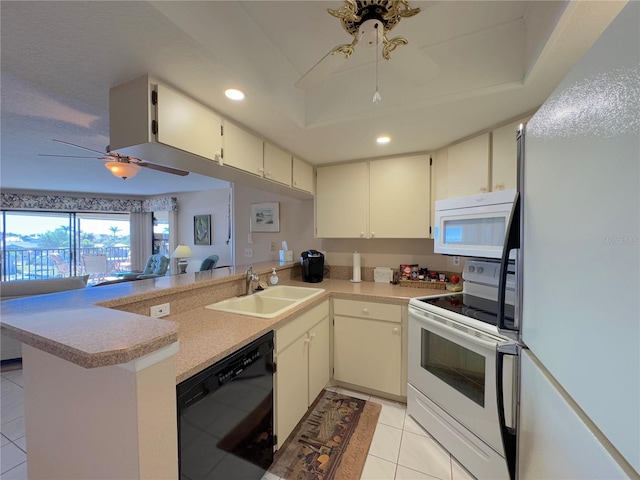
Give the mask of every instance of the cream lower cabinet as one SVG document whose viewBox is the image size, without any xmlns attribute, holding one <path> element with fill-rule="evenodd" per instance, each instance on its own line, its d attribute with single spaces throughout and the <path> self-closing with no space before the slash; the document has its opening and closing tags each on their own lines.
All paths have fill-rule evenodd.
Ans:
<svg viewBox="0 0 640 480">
<path fill-rule="evenodd" d="M 338 299 L 334 299 L 334 370 L 333 375 L 335 380 L 398 396 L 405 394 L 402 355 L 402 307 L 397 305 Z"/>
<path fill-rule="evenodd" d="M 309 407 L 330 379 L 330 337 L 329 304 L 327 300 L 276 331 L 275 336 L 275 361 L 276 365 L 275 384 L 275 432 L 277 436 L 277 449 L 281 446 L 307 411 Z"/>
</svg>

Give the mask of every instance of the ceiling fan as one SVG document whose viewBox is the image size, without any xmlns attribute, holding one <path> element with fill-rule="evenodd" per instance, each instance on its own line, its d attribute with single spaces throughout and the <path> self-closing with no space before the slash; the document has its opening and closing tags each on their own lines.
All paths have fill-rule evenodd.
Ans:
<svg viewBox="0 0 640 480">
<path fill-rule="evenodd" d="M 105 166 L 116 176 L 125 180 L 134 177 L 142 167 L 181 176 L 189 175 L 188 171 L 181 170 L 156 164 L 110 151 L 108 145 L 105 153 L 85 147 L 61 140 L 53 139 L 53 141 L 85 150 L 98 154 L 100 156 L 86 156 L 68 155 L 46 154 L 39 154 L 39 156 L 52 157 L 79 158 L 95 158 L 106 162 Z"/>
<path fill-rule="evenodd" d="M 409 43 L 405 37 L 388 38 L 387 34 L 404 18 L 415 16 L 420 12 L 420 8 L 411 8 L 406 0 L 345 0 L 345 4 L 337 10 L 328 9 L 329 14 L 339 19 L 345 31 L 354 38 L 350 44 L 337 45 L 296 82 L 296 86 L 306 90 L 317 86 L 341 66 L 353 53 L 357 45 L 377 48 L 382 42 L 382 57 L 387 61 L 391 60 L 391 53 L 394 52 L 394 61 L 389 63 L 401 74 L 416 86 L 424 85 L 438 74 L 438 66 L 434 61 L 422 53 L 418 47 Z"/>
</svg>

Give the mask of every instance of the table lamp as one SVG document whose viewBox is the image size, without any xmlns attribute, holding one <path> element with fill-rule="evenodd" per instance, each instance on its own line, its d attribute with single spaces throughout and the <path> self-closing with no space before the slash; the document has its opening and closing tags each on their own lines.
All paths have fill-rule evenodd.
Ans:
<svg viewBox="0 0 640 480">
<path fill-rule="evenodd" d="M 186 273 L 188 262 L 185 258 L 189 258 L 193 257 L 193 253 L 189 247 L 185 245 L 178 245 L 172 254 L 171 258 L 178 258 L 177 266 L 178 264 L 179 273 L 182 274 Z"/>
</svg>

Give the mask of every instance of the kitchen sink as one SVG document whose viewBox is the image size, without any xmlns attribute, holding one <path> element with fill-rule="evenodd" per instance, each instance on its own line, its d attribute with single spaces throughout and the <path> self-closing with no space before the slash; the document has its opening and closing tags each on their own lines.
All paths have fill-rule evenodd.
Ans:
<svg viewBox="0 0 640 480">
<path fill-rule="evenodd" d="M 305 300 L 321 293 L 324 292 L 324 289 L 316 288 L 290 286 L 282 285 L 284 286 L 274 286 L 256 294 L 263 297 L 276 298 L 282 298 L 300 300 Z"/>
<path fill-rule="evenodd" d="M 323 292 L 325 289 L 289 286 L 275 286 L 251 295 L 236 297 L 222 301 L 206 306 L 208 309 L 251 316 L 263 318 L 273 318 L 281 314 L 311 298 Z"/>
</svg>

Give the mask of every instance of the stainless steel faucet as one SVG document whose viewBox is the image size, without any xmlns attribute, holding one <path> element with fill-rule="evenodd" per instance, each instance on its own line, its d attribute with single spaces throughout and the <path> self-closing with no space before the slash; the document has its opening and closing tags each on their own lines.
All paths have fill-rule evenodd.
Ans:
<svg viewBox="0 0 640 480">
<path fill-rule="evenodd" d="M 245 273 L 245 295 L 249 295 L 253 293 L 252 283 L 255 281 L 259 281 L 259 276 L 253 273 L 252 266 L 249 266 L 249 267 Z"/>
</svg>

